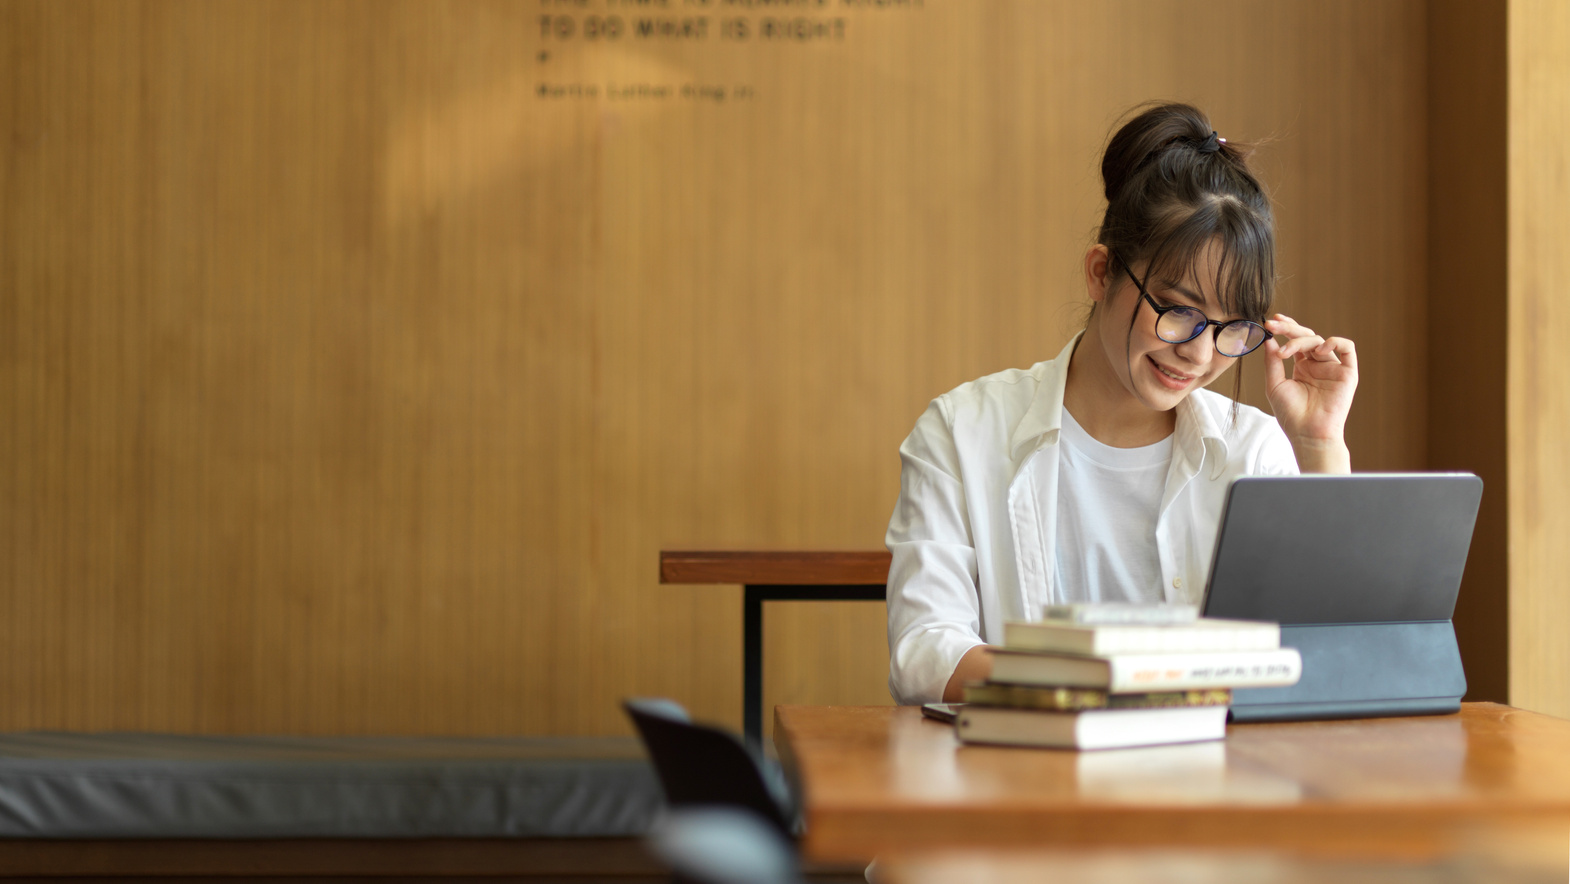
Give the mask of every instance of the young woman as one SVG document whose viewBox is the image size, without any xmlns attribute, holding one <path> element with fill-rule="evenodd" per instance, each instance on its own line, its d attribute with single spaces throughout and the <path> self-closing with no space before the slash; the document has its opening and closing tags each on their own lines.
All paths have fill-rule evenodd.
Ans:
<svg viewBox="0 0 1570 884">
<path fill-rule="evenodd" d="M 892 554 L 888 599 L 891 692 L 899 703 L 959 701 L 964 683 L 990 674 L 990 642 L 1000 641 L 1005 619 L 1035 619 L 1045 604 L 1081 601 L 1199 602 L 1228 485 L 1237 475 L 1351 471 L 1342 431 L 1358 378 L 1353 342 L 1317 334 L 1286 316 L 1269 312 L 1274 292 L 1274 239 L 1269 199 L 1246 165 L 1246 152 L 1217 135 L 1202 112 L 1185 104 L 1151 106 L 1124 125 L 1109 142 L 1102 165 L 1107 208 L 1096 243 L 1084 255 L 1084 276 L 1093 311 L 1085 328 L 1051 361 L 978 379 L 934 399 L 902 446 L 902 489 L 885 539 Z M 1263 354 L 1272 416 L 1224 396 L 1205 389 L 1255 349 Z"/>
</svg>

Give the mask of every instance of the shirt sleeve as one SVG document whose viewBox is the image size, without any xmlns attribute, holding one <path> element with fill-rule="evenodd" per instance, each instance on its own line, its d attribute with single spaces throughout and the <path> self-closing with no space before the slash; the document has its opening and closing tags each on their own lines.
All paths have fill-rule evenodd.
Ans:
<svg viewBox="0 0 1570 884">
<path fill-rule="evenodd" d="M 1254 475 L 1271 476 L 1288 476 L 1300 474 L 1300 468 L 1296 460 L 1295 454 L 1288 439 L 1278 423 L 1271 417 L 1263 431 L 1264 437 L 1258 448 L 1255 464 L 1249 472 Z"/>
<path fill-rule="evenodd" d="M 890 662 L 889 690 L 898 704 L 938 702 L 961 657 L 973 647 L 984 643 L 980 635 L 981 616 L 977 577 L 977 563 L 953 433 L 940 400 L 934 400 L 901 447 L 901 490 L 885 538 L 892 557 L 887 591 Z"/>
</svg>

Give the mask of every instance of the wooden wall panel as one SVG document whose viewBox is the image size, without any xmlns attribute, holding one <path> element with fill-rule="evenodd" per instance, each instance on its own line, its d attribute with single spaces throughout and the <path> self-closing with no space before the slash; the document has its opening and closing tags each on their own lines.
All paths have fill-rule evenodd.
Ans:
<svg viewBox="0 0 1570 884">
<path fill-rule="evenodd" d="M 1508 382 L 1510 566 L 1510 703 L 1570 718 L 1570 587 L 1563 578 L 1570 566 L 1570 445 L 1570 384 L 1566 384 L 1561 353 L 1570 330 L 1570 305 L 1565 297 L 1570 278 L 1570 153 L 1570 7 L 1553 0 L 1511 0 L 1509 7 L 1509 195 L 1508 236 L 1509 336 Z"/>
<path fill-rule="evenodd" d="M 1428 469 L 1473 471 L 1483 479 L 1485 489 L 1453 621 L 1468 679 L 1467 699 L 1507 702 L 1509 695 L 1508 600 L 1506 359 L 1475 356 L 1508 351 L 1508 279 L 1499 269 L 1506 265 L 1507 139 L 1476 137 L 1479 132 L 1507 132 L 1506 0 L 1436 0 L 1429 5 L 1428 348 Z"/>
<path fill-rule="evenodd" d="M 1274 138 L 1258 161 L 1278 200 L 1284 310 L 1359 341 L 1364 377 L 1348 434 L 1359 469 L 1417 468 L 1426 462 L 1425 6 L 1408 2 L 834 3 L 798 14 L 812 39 L 762 39 L 768 11 L 726 5 L 338 0 L 0 0 L 0 392 L 0 727 L 141 728 L 205 731 L 599 733 L 625 730 L 614 701 L 631 693 L 675 696 L 700 716 L 740 725 L 739 590 L 657 585 L 656 551 L 677 546 L 877 547 L 897 490 L 897 446 L 929 398 L 977 375 L 1053 356 L 1076 325 L 1083 298 L 1078 266 L 1099 214 L 1097 153 L 1117 115 L 1147 97 L 1187 98 L 1208 108 L 1228 138 Z M 773 605 L 767 630 L 769 702 L 886 702 L 883 615 L 878 604 Z M 636 31 L 636 20 L 707 19 L 702 38 Z M 587 19 L 616 14 L 627 29 L 616 39 L 586 37 Z M 686 86 L 725 86 L 725 100 L 682 96 Z M 748 21 L 749 40 L 731 40 L 721 19 Z"/>
</svg>

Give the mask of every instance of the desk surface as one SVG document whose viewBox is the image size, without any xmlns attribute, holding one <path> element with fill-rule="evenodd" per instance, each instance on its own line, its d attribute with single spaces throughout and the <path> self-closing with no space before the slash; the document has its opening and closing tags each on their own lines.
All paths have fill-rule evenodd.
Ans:
<svg viewBox="0 0 1570 884">
<path fill-rule="evenodd" d="M 943 847 L 1142 845 L 1199 848 L 1267 847 L 1311 853 L 1416 858 L 1443 855 L 1463 839 L 1494 827 L 1570 820 L 1570 722 L 1497 704 L 1465 704 L 1457 715 L 1319 722 L 1231 725 L 1226 741 L 1087 753 L 960 745 L 950 727 L 923 718 L 915 707 L 777 707 L 775 735 L 782 756 L 798 775 L 804 793 L 809 857 L 842 860 Z"/>
</svg>

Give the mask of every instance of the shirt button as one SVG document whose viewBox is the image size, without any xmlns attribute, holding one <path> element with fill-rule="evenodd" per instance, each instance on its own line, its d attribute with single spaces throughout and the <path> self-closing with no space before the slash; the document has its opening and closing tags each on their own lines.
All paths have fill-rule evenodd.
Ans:
<svg viewBox="0 0 1570 884">
<path fill-rule="evenodd" d="M 1173 588 L 1178 589 L 1182 589 L 1182 581 L 1181 577 L 1175 577 L 1172 582 Z"/>
</svg>

